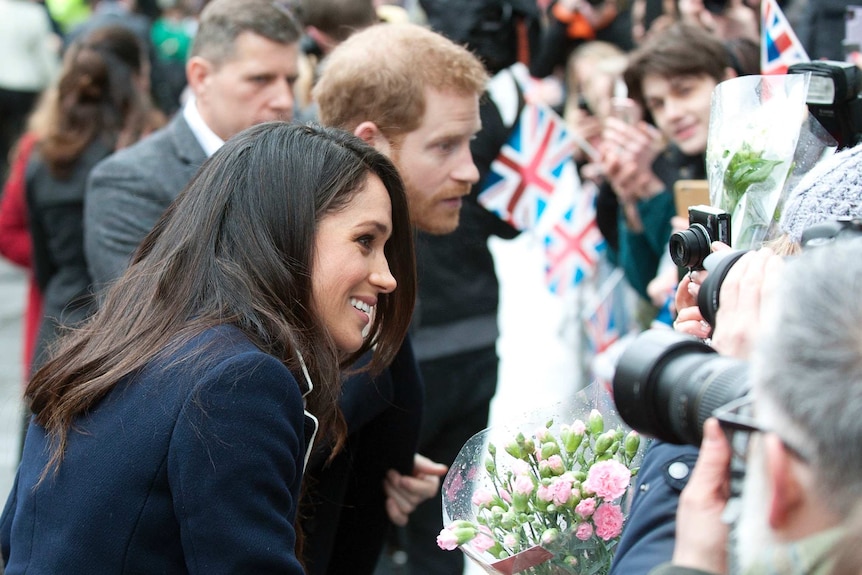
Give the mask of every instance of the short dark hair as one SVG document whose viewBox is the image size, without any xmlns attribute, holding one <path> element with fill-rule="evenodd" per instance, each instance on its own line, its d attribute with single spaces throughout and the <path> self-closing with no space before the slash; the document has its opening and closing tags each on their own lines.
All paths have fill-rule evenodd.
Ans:
<svg viewBox="0 0 862 575">
<path fill-rule="evenodd" d="M 339 42 L 346 40 L 349 36 L 358 30 L 363 29 L 378 22 L 377 14 L 372 0 L 301 0 L 299 4 L 299 16 L 303 25 L 315 27 Z"/>
<path fill-rule="evenodd" d="M 670 79 L 681 77 L 706 75 L 718 82 L 724 81 L 726 70 L 730 65 L 727 51 L 721 40 L 711 33 L 697 26 L 684 23 L 675 23 L 660 33 L 654 35 L 630 55 L 628 64 L 624 72 L 624 79 L 628 89 L 628 95 L 646 108 L 642 88 L 644 78 L 649 75 Z"/>
</svg>

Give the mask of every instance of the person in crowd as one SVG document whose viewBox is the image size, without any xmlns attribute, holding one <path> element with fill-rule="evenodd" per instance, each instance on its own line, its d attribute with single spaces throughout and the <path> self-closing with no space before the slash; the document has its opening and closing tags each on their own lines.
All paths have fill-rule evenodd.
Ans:
<svg viewBox="0 0 862 575">
<path fill-rule="evenodd" d="M 537 77 L 544 77 L 553 73 L 557 67 L 564 67 L 573 50 L 586 43 L 597 39 L 614 45 L 625 51 L 629 51 L 634 47 L 631 26 L 631 15 L 629 3 L 615 0 L 554 0 L 549 6 L 542 32 L 541 45 L 531 66 L 531 74 Z"/>
<path fill-rule="evenodd" d="M 839 61 L 844 61 L 847 56 L 842 42 L 846 34 L 847 8 L 856 3 L 850 0 L 807 0 L 800 9 L 801 14 L 794 28 L 808 55 L 813 60 L 823 59 Z"/>
<path fill-rule="evenodd" d="M 27 215 L 25 179 L 26 167 L 38 139 L 35 133 L 29 131 L 20 138 L 13 154 L 11 169 L 0 196 L 0 255 L 10 262 L 28 271 L 28 283 L 25 307 L 22 322 L 22 371 L 24 384 L 29 378 L 29 371 L 33 358 L 38 333 L 42 318 L 42 308 L 41 295 L 32 273 L 32 246 Z"/>
<path fill-rule="evenodd" d="M 152 23 L 148 17 L 138 12 L 136 0 L 94 0 L 91 4 L 92 11 L 85 20 L 73 28 L 66 34 L 65 39 L 67 45 L 101 27 L 111 25 L 123 26 L 135 33 L 147 51 L 151 54 L 150 28 Z"/>
<path fill-rule="evenodd" d="M 329 54 L 313 94 L 322 123 L 351 131 L 391 158 L 404 180 L 413 223 L 423 236 L 445 237 L 464 224 L 465 199 L 480 176 L 471 154 L 471 141 L 481 128 L 479 101 L 488 79 L 481 62 L 467 50 L 438 34 L 413 24 L 379 24 L 354 34 Z M 355 393 L 342 404 L 362 425 L 332 465 L 314 474 L 320 487 L 309 523 L 309 543 L 315 555 L 312 572 L 345 573 L 372 573 L 389 523 L 374 520 L 380 517 L 381 484 L 385 481 L 389 517 L 394 523 L 411 525 L 417 521 L 414 509 L 419 502 L 439 495 L 439 477 L 447 467 L 433 464 L 418 455 L 413 469 L 368 456 L 383 442 L 392 445 L 393 463 L 415 454 L 422 406 L 406 402 L 418 376 L 410 339 L 402 347 L 403 360 L 391 368 L 389 388 L 346 384 Z M 340 514 L 338 533 L 324 537 L 326 517 Z M 427 379 L 426 402 L 438 403 L 437 378 Z M 413 320 L 421 326 L 425 317 L 422 309 Z M 419 452 L 438 462 L 437 453 L 425 453 L 420 447 Z M 430 516 L 439 532 L 440 514 Z M 332 495 L 347 490 L 344 498 Z M 404 445 L 396 451 L 394 441 Z M 468 258 L 463 252 L 453 258 Z M 426 411 L 425 418 L 437 415 Z"/>
<path fill-rule="evenodd" d="M 153 62 L 153 82 L 152 91 L 156 102 L 166 114 L 173 115 L 181 105 L 182 95 L 186 86 L 185 68 L 196 29 L 198 13 L 188 0 L 159 0 L 161 12 L 150 27 L 150 38 L 155 58 Z"/>
<path fill-rule="evenodd" d="M 338 405 L 341 371 L 374 346 L 375 356 L 368 368 L 376 373 L 392 359 L 406 333 L 415 297 L 415 259 L 407 201 L 397 171 L 382 154 L 342 131 L 270 121 L 239 134 L 211 156 L 144 241 L 131 266 L 109 290 L 99 311 L 81 329 L 64 339 L 58 352 L 34 375 L 25 394 L 34 413 L 17 478 L 0 520 L 0 542 L 8 574 L 35 572 L 303 573 L 295 524 L 305 463 L 315 441 L 340 444 L 344 431 Z"/>
<path fill-rule="evenodd" d="M 583 44 L 573 51 L 567 62 L 566 79 L 566 99 L 564 113 L 567 125 L 571 132 L 577 135 L 579 142 L 586 142 L 591 147 L 585 150 L 583 146 L 576 151 L 576 159 L 580 167 L 590 162 L 596 162 L 604 119 L 612 115 L 612 99 L 622 81 L 622 74 L 627 62 L 625 53 L 616 46 L 610 43 L 596 40 Z M 591 174 L 581 171 L 582 180 Z"/>
<path fill-rule="evenodd" d="M 678 0 L 678 9 L 680 17 L 684 22 L 701 27 L 724 40 L 739 38 L 747 38 L 753 41 L 760 41 L 760 30 L 759 15 L 757 11 L 747 4 L 745 0 L 728 0 L 724 2 L 713 2 L 701 0 Z"/>
<path fill-rule="evenodd" d="M 679 501 L 676 529 L 676 541 L 671 562 L 654 569 L 653 574 L 793 573 L 815 575 L 830 574 L 847 519 L 860 502 L 862 462 L 855 450 L 846 448 L 862 440 L 858 414 L 862 406 L 862 310 L 857 293 L 862 281 L 862 240 L 857 233 L 855 239 L 837 239 L 828 244 L 804 249 L 798 257 L 786 261 L 768 251 L 752 255 L 766 260 L 766 264 L 741 278 L 739 304 L 759 313 L 763 325 L 751 352 L 750 394 L 719 410 L 707 421 L 697 463 Z M 732 537 L 721 517 L 728 502 L 731 457 L 743 457 L 745 473 Z"/>
<path fill-rule="evenodd" d="M 623 86 L 622 74 L 627 62 L 627 56 L 616 45 L 596 40 L 581 45 L 573 51 L 567 63 L 567 92 L 564 118 L 571 133 L 576 136 L 579 146 L 574 155 L 583 186 L 597 186 L 598 192 L 597 197 L 597 213 L 602 216 L 596 223 L 608 243 L 611 253 L 617 253 L 617 202 L 613 193 L 606 185 L 600 155 L 603 127 L 607 118 L 612 117 L 615 93 Z"/>
<path fill-rule="evenodd" d="M 50 18 L 44 6 L 31 0 L 0 0 L 0 55 L 0 182 L 5 181 L 10 163 L 10 153 L 25 127 L 27 118 L 41 93 L 53 80 L 59 68 L 59 54 L 60 40 L 52 31 Z"/>
<path fill-rule="evenodd" d="M 677 179 L 703 179 L 705 175 L 705 158 L 712 91 L 719 82 L 737 75 L 725 47 L 719 39 L 699 27 L 678 23 L 668 28 L 664 33 L 651 37 L 631 55 L 624 74 L 629 96 L 645 111 L 655 126 L 644 121 L 628 122 L 623 118 L 607 118 L 603 132 L 602 165 L 604 175 L 617 200 L 618 221 L 616 242 L 618 246 L 617 261 L 625 272 L 627 280 L 644 299 L 648 301 L 647 285 L 657 274 L 660 261 L 666 253 L 675 209 L 672 188 Z M 665 139 L 669 145 L 663 150 Z"/>
<path fill-rule="evenodd" d="M 797 185 L 787 203 L 780 222 L 781 235 L 772 242 L 768 251 L 753 252 L 742 257 L 731 269 L 721 288 L 722 298 L 714 331 L 704 320 L 697 305 L 697 294 L 707 272 L 698 271 L 684 277 L 680 283 L 676 298 L 677 316 L 674 326 L 676 330 L 701 338 L 710 338 L 711 345 L 723 354 L 748 360 L 761 325 L 755 320 L 761 299 L 756 287 L 767 273 L 767 266 L 776 266 L 772 253 L 782 256 L 797 254 L 801 249 L 802 231 L 811 226 L 845 216 L 862 217 L 862 145 L 833 155 L 815 166 Z M 645 574 L 660 563 L 670 560 L 674 549 L 675 518 L 680 492 L 689 481 L 698 450 L 694 447 L 655 442 L 646 453 L 638 479 L 630 517 L 617 550 L 612 568 L 612 574 Z M 736 301 L 745 302 L 746 307 L 734 305 Z"/>
<path fill-rule="evenodd" d="M 296 114 L 298 119 L 309 120 L 317 119 L 317 109 L 310 92 L 319 77 L 321 64 L 327 55 L 338 45 L 354 33 L 378 22 L 374 0 L 303 0 L 298 3 L 297 11 L 304 28 L 304 35 L 301 41 L 300 76 L 297 82 L 296 91 L 297 106 Z"/>
<path fill-rule="evenodd" d="M 269 0 L 212 0 L 201 13 L 200 24 L 186 68 L 186 75 L 192 96 L 167 126 L 137 144 L 112 155 L 95 166 L 87 184 L 84 215 L 85 252 L 90 275 L 97 287 L 105 286 L 125 270 L 134 251 L 167 207 L 204 161 L 229 138 L 247 127 L 269 120 L 291 120 L 293 108 L 293 84 L 296 78 L 300 31 L 291 15 Z"/>
<path fill-rule="evenodd" d="M 161 114 L 155 111 L 149 99 L 147 55 L 135 35 L 123 26 L 100 27 L 71 45 L 64 59 L 64 66 L 56 87 L 42 103 L 50 120 L 27 166 L 26 185 L 27 212 L 33 251 L 33 267 L 37 285 L 43 297 L 43 313 L 34 360 L 35 365 L 40 364 L 61 327 L 73 325 L 92 314 L 92 295 L 84 252 L 83 229 L 83 207 L 86 179 L 94 165 L 116 150 L 129 146 L 164 122 Z"/>
</svg>

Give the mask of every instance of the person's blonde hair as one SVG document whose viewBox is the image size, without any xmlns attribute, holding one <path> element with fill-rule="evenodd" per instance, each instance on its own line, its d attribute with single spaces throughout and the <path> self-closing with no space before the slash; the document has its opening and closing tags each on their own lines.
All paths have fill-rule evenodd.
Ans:
<svg viewBox="0 0 862 575">
<path fill-rule="evenodd" d="M 363 121 L 373 121 L 387 137 L 399 136 L 415 130 L 419 126 L 425 110 L 425 89 L 430 88 L 466 95 L 482 95 L 489 78 L 481 62 L 467 50 L 441 35 L 415 24 L 378 24 L 357 33 L 338 46 L 325 60 L 323 73 L 312 93 L 319 107 L 320 120 L 326 125 L 352 130 Z"/>
</svg>

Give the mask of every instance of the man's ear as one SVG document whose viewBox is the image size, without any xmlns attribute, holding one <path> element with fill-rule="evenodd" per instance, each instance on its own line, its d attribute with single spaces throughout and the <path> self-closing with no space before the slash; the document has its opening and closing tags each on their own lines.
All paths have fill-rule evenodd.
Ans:
<svg viewBox="0 0 862 575">
<path fill-rule="evenodd" d="M 724 78 L 722 79 L 727 80 L 732 79 L 738 77 L 738 73 L 737 72 L 734 68 L 730 67 L 726 67 L 724 71 Z"/>
<path fill-rule="evenodd" d="M 186 66 L 186 74 L 187 82 L 192 91 L 195 95 L 199 94 L 202 89 L 207 78 L 213 70 L 213 64 L 207 60 L 199 56 L 194 56 L 187 61 Z"/>
<path fill-rule="evenodd" d="M 793 458 L 780 439 L 774 434 L 766 434 L 763 438 L 763 446 L 765 450 L 770 501 L 769 506 L 769 523 L 773 530 L 780 531 L 788 527 L 795 519 L 795 515 L 801 508 L 804 503 L 804 487 L 797 476 Z"/>
<path fill-rule="evenodd" d="M 391 156 L 391 143 L 388 138 L 384 135 L 375 123 L 370 121 L 364 121 L 357 126 L 354 130 L 354 135 L 358 137 L 373 147 L 378 151 L 389 157 Z"/>
</svg>

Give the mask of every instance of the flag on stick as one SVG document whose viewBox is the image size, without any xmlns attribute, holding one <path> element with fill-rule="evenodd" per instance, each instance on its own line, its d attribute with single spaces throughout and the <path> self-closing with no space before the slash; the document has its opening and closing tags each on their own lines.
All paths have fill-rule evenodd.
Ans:
<svg viewBox="0 0 862 575">
<path fill-rule="evenodd" d="M 765 75 L 772 74 L 786 74 L 789 66 L 796 63 L 809 62 L 810 60 L 802 44 L 791 28 L 788 21 L 775 0 L 762 0 L 761 5 L 761 73 Z"/>
</svg>

